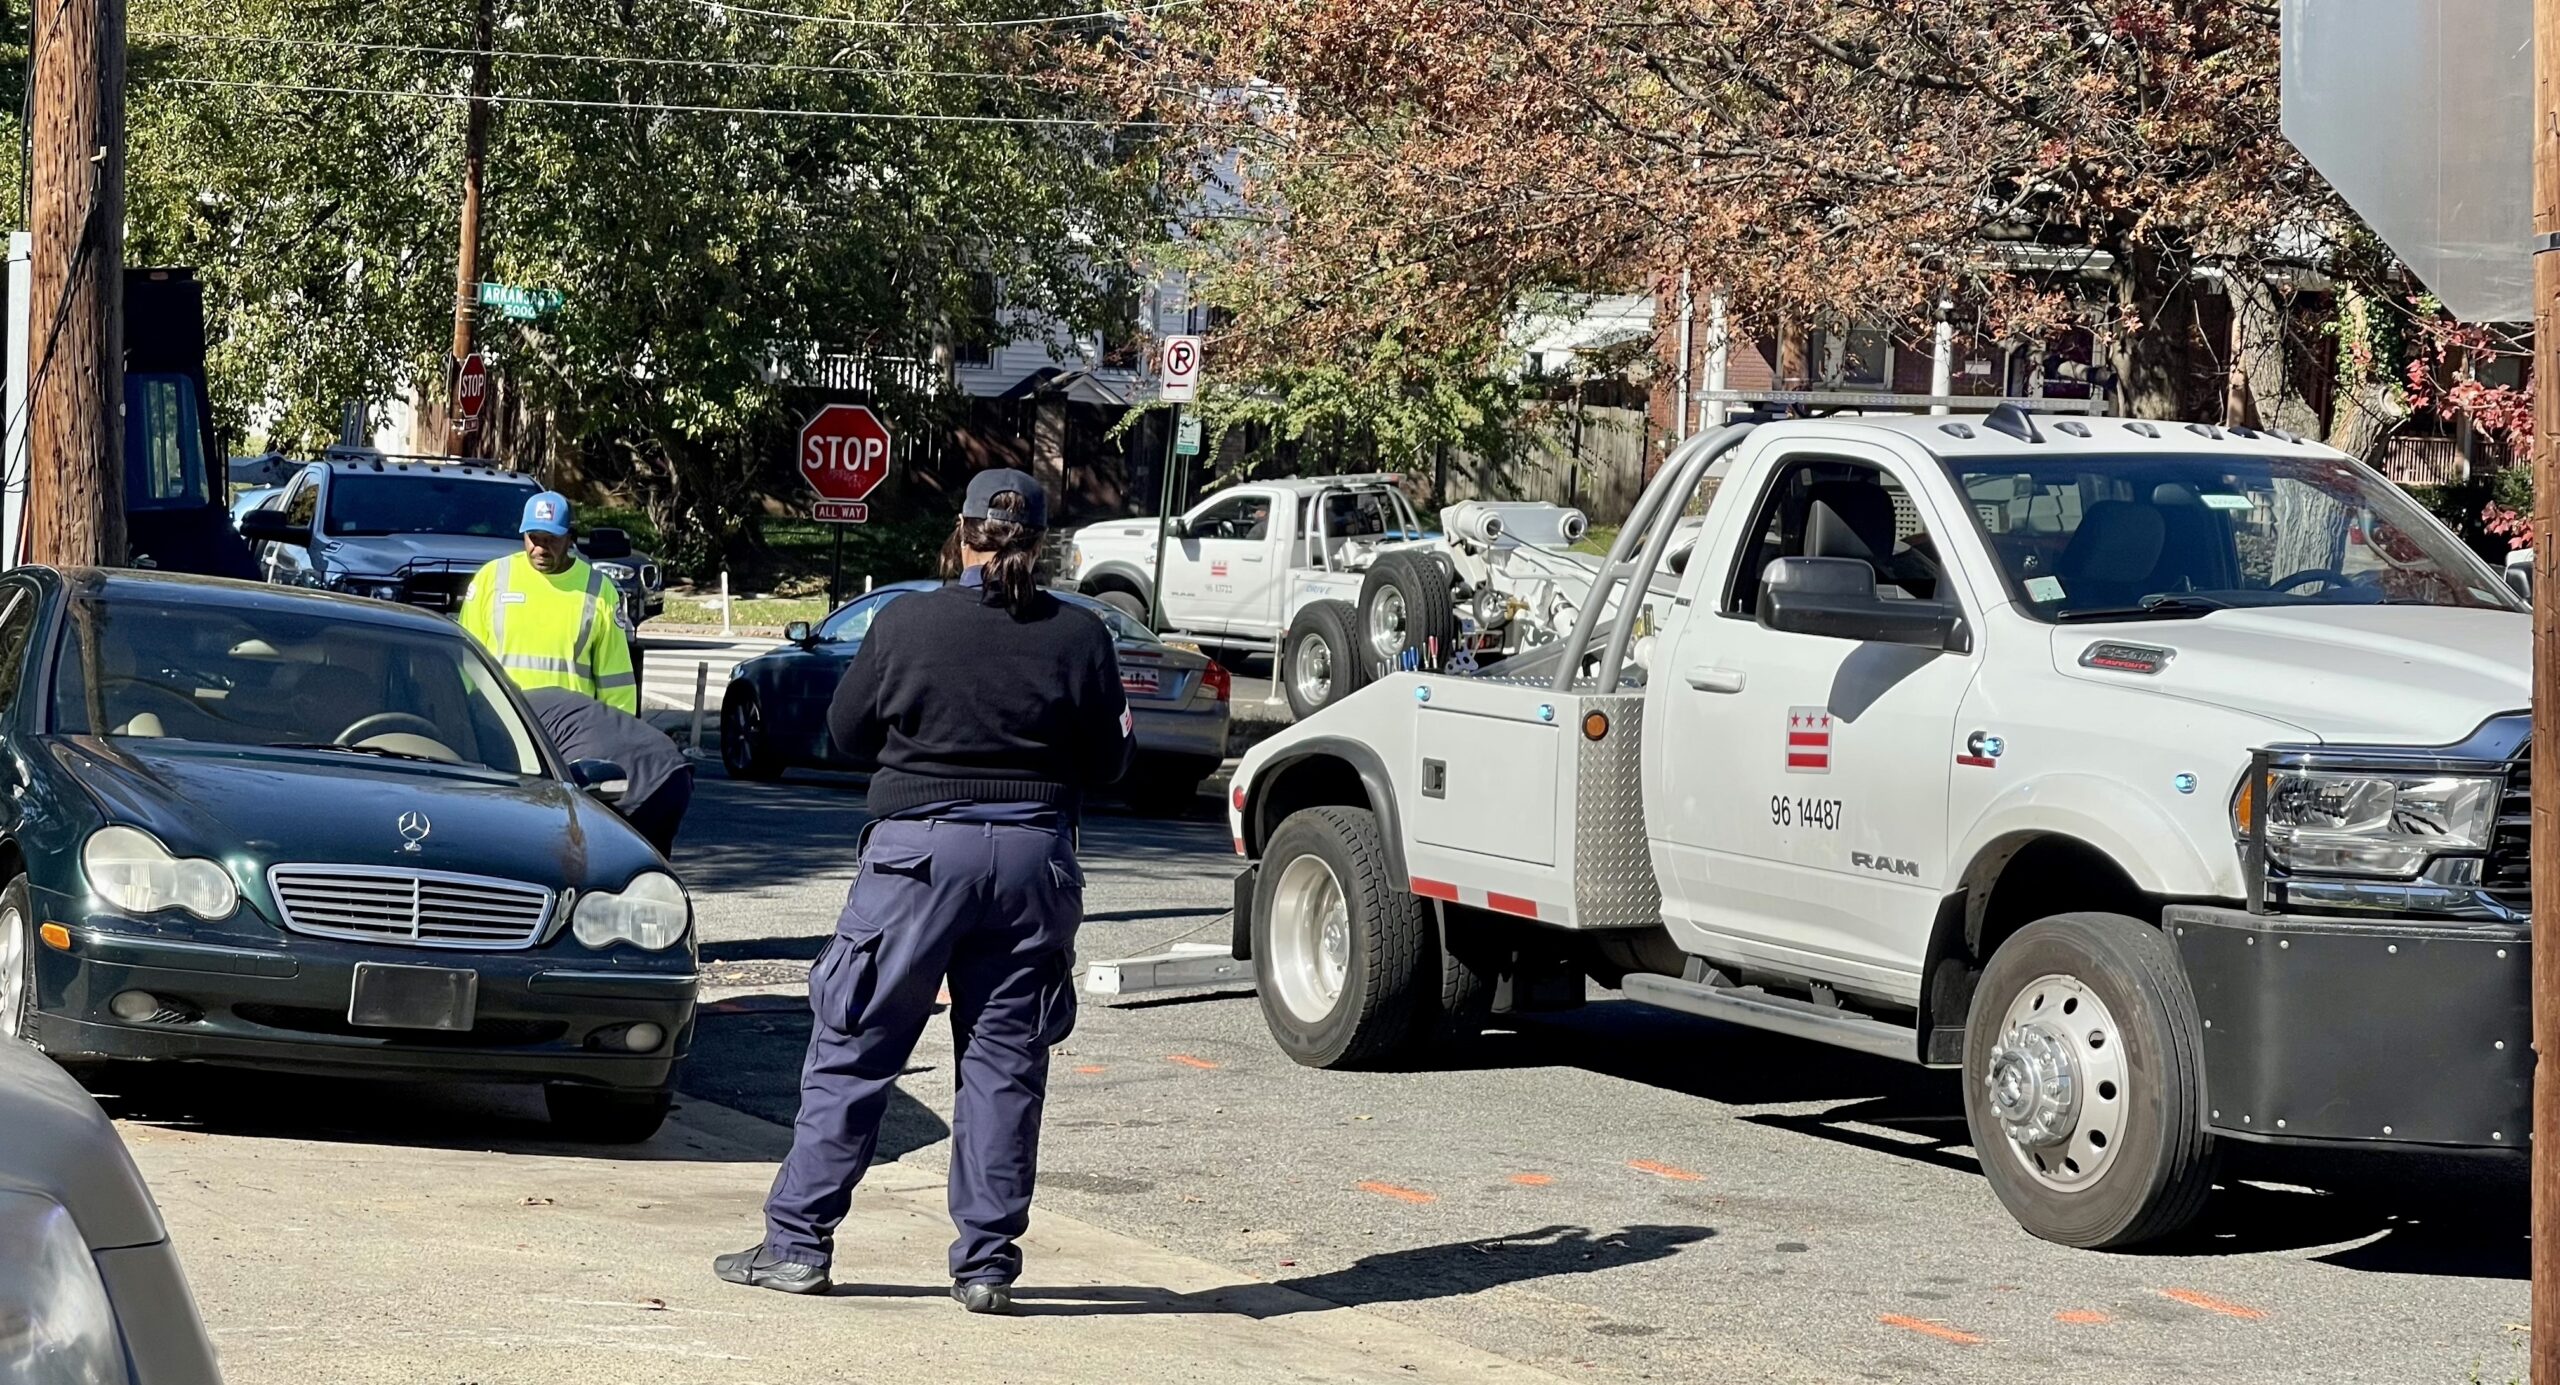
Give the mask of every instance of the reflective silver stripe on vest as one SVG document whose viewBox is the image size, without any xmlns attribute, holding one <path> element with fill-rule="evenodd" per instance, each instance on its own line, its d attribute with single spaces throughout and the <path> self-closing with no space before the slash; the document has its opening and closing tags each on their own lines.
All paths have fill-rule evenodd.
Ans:
<svg viewBox="0 0 2560 1385">
<path fill-rule="evenodd" d="M 636 678 L 632 673 L 608 675 L 596 681 L 600 691 L 614 690 L 636 686 Z"/>
<path fill-rule="evenodd" d="M 576 642 L 573 648 L 574 657 L 579 661 L 578 677 L 592 681 L 592 663 L 589 651 L 597 612 L 605 582 L 601 574 L 591 566 L 589 570 L 586 590 Z"/>
<path fill-rule="evenodd" d="M 505 646 L 505 626 L 509 591 L 509 576 L 517 556 L 512 556 L 495 564 L 494 590 L 492 596 L 491 634 L 493 644 L 502 651 Z"/>
<path fill-rule="evenodd" d="M 570 660 L 550 656 L 507 654 L 500 657 L 502 668 L 580 676 L 584 674 L 583 666 Z"/>
</svg>

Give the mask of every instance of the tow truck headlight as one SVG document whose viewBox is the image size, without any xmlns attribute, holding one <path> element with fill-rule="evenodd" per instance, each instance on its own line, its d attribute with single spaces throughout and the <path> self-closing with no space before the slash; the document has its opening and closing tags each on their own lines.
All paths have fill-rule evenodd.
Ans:
<svg viewBox="0 0 2560 1385">
<path fill-rule="evenodd" d="M 0 1378 L 37 1385 L 78 1385 L 127 1378 L 124 1356 L 111 1306 L 97 1268 L 67 1209 L 51 1198 L 20 1192 L 0 1192 L 0 1244 L 11 1248 L 0 1260 Z"/>
<path fill-rule="evenodd" d="M 646 950 L 662 950 L 682 940 L 689 920 L 689 905 L 681 884 L 663 872 L 651 871 L 639 875 L 621 892 L 594 891 L 582 896 L 576 904 L 572 932 L 579 942 L 597 950 L 624 940 Z"/>
<path fill-rule="evenodd" d="M 2490 849 L 2504 785 L 2498 778 L 2449 775 L 2402 775 L 2276 767 L 2267 771 L 2262 793 L 2246 782 L 2232 804 L 2234 825 L 2245 838 L 2252 830 L 2256 811 L 2265 811 L 2264 837 L 2270 859 L 2296 873 L 2395 877 L 2415 877 L 2434 856 L 2486 853 Z"/>
<path fill-rule="evenodd" d="M 94 832 L 83 845 L 82 864 L 92 890 L 107 903 L 128 914 L 149 914 L 175 908 L 209 921 L 228 918 L 236 909 L 239 894 L 230 874 L 219 862 L 206 858 L 178 858 L 150 834 L 130 826 L 111 825 Z"/>
</svg>

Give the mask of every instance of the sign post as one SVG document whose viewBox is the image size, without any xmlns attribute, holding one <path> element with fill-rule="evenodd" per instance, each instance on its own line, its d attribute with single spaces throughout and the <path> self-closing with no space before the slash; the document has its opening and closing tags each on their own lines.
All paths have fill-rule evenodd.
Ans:
<svg viewBox="0 0 2560 1385">
<path fill-rule="evenodd" d="M 461 364 L 457 373 L 454 394 L 455 433 L 466 439 L 478 433 L 487 398 L 487 372 L 484 355 L 473 351 Z"/>
<path fill-rule="evenodd" d="M 1191 431 L 1193 453 L 1197 452 L 1198 420 L 1184 418 L 1187 411 L 1177 407 L 1167 433 L 1167 445 L 1160 490 L 1159 529 L 1151 578 L 1152 590 L 1148 613 L 1152 626 L 1163 630 L 1163 569 L 1168 533 L 1174 517 L 1179 456 L 1185 455 L 1180 444 L 1185 428 Z M 1196 401 L 1202 365 L 1202 338 L 1193 334 L 1167 337 L 1163 351 L 1160 375 L 1160 397 L 1179 406 Z"/>
<path fill-rule="evenodd" d="M 866 406 L 837 403 L 822 408 L 803 425 L 799 435 L 797 462 L 802 476 L 819 498 L 813 509 L 814 519 L 839 526 L 868 521 L 867 498 L 887 477 L 891 437 L 885 425 Z M 841 585 L 843 530 L 838 526 L 833 535 L 828 596 L 831 607 L 837 601 Z"/>
</svg>

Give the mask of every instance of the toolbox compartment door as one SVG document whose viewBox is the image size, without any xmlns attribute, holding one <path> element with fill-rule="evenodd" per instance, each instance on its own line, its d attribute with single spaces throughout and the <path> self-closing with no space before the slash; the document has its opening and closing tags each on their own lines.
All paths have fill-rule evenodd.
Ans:
<svg viewBox="0 0 2560 1385">
<path fill-rule="evenodd" d="M 1424 706 L 1418 714 L 1416 792 L 1404 806 L 1416 842 L 1539 866 L 1556 864 L 1558 784 L 1562 729 L 1556 723 L 1478 711 Z"/>
</svg>

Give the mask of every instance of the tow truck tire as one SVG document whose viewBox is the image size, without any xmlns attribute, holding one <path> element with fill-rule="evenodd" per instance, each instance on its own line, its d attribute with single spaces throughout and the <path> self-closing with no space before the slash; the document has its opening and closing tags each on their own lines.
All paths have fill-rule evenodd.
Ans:
<svg viewBox="0 0 2560 1385">
<path fill-rule="evenodd" d="M 1358 607 L 1359 649 L 1373 677 L 1393 671 L 1405 650 L 1422 651 L 1417 657 L 1427 657 L 1435 644 L 1443 660 L 1453 653 L 1458 630 L 1450 569 L 1444 569 L 1434 555 L 1423 552 L 1394 551 L 1379 556 L 1364 577 Z"/>
<path fill-rule="evenodd" d="M 1372 680 L 1369 664 L 1358 641 L 1356 612 L 1348 602 L 1324 600 L 1307 604 L 1290 623 L 1274 671 L 1282 681 L 1294 719 L 1303 720 Z"/>
<path fill-rule="evenodd" d="M 2157 928 L 2132 916 L 2075 912 L 2046 918 L 2019 930 L 1994 952 L 1973 995 L 1966 1030 L 1963 1096 L 1972 1143 L 1996 1196 L 2026 1230 L 2049 1241 L 2089 1249 L 2127 1247 L 2171 1236 L 2194 1221 L 2212 1187 L 2216 1149 L 2204 1122 L 2201 1026 L 2193 994 L 2171 943 Z"/>
<path fill-rule="evenodd" d="M 1428 1047 L 1446 1051 L 1461 1050 L 1481 1038 L 1490 1023 L 1503 955 L 1500 937 L 1484 918 L 1432 920 L 1438 985 L 1423 1019 Z"/>
<path fill-rule="evenodd" d="M 1273 1038 L 1290 1058 L 1305 1066 L 1328 1069 L 1374 1067 L 1411 1047 L 1427 1021 L 1435 992 L 1424 973 L 1434 949 L 1434 921 L 1422 900 L 1403 889 L 1389 868 L 1386 845 L 1374 814 L 1365 809 L 1319 806 L 1292 815 L 1274 832 L 1263 855 L 1252 922 L 1252 954 L 1262 1012 Z"/>
<path fill-rule="evenodd" d="M 1094 599 L 1121 612 L 1151 629 L 1153 625 L 1149 619 L 1146 602 L 1141 598 L 1124 590 L 1113 589 L 1097 593 Z"/>
</svg>

